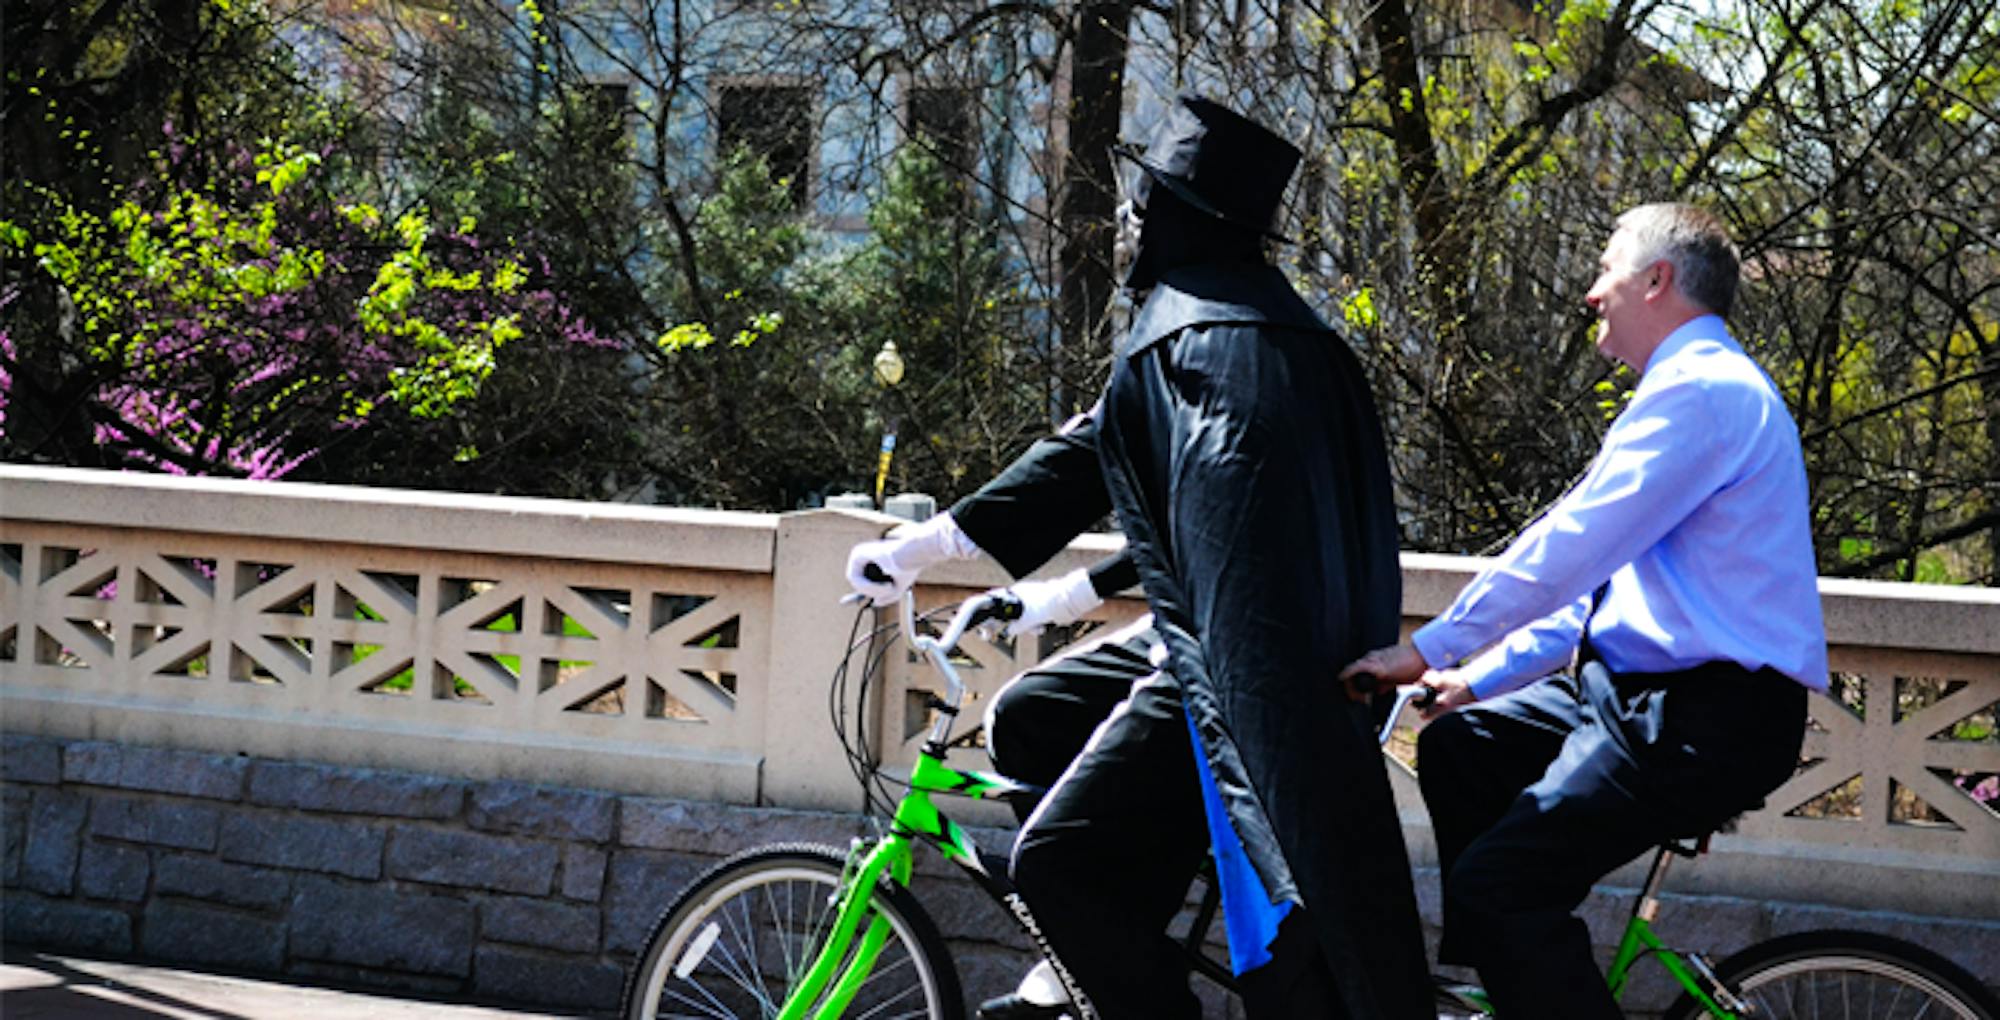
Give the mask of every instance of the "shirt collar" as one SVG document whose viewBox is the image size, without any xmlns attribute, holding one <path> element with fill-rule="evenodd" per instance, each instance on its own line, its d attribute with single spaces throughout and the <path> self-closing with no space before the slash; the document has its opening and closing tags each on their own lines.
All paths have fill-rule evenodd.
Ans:
<svg viewBox="0 0 2000 1020">
<path fill-rule="evenodd" d="M 1676 355 L 1689 346 L 1700 341 L 1715 341 L 1732 350 L 1740 350 L 1730 334 L 1722 317 L 1713 313 L 1700 315 L 1684 323 L 1671 332 L 1653 352 L 1642 375 Z"/>
</svg>

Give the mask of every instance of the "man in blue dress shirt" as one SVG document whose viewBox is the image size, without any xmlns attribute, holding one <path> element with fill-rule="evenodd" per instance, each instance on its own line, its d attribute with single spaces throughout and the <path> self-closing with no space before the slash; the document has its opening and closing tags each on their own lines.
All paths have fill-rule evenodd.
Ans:
<svg viewBox="0 0 2000 1020">
<path fill-rule="evenodd" d="M 1440 694 L 1418 744 L 1419 776 L 1437 839 L 1444 890 L 1444 961 L 1476 966 L 1501 1016 L 1620 1017 L 1595 966 L 1586 928 L 1572 913 L 1597 879 L 1666 838 L 1691 834 L 1755 806 L 1795 771 L 1804 731 L 1806 690 L 1825 690 L 1827 667 L 1802 455 L 1795 425 L 1771 381 L 1742 350 L 1724 326 L 1740 273 L 1736 248 L 1715 216 L 1690 206 L 1656 203 L 1620 216 L 1585 301 L 1600 317 L 1598 348 L 1642 374 L 1586 475 L 1407 643 L 1375 650 L 1341 672 L 1430 685 Z M 1555 673 L 1575 658 L 1575 674 Z"/>
</svg>

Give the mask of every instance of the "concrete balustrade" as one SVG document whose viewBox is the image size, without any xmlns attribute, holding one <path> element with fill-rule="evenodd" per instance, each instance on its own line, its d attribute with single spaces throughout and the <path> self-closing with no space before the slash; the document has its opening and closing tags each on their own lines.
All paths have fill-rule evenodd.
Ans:
<svg viewBox="0 0 2000 1020">
<path fill-rule="evenodd" d="M 601 1007 L 639 930 L 634 897 L 655 909 L 704 862 L 736 846 L 797 834 L 842 838 L 860 829 L 860 796 L 828 719 L 829 678 L 847 651 L 857 612 L 840 604 L 846 549 L 892 522 L 849 510 L 773 515 L 0 466 L 0 710 L 5 710 L 9 926 L 58 943 L 525 1001 Z M 1840 922 L 1915 937 L 1992 980 L 2000 957 L 2000 816 L 1958 783 L 2000 771 L 2000 591 L 1824 580 L 1822 590 L 1841 699 L 1814 699 L 1806 768 L 1673 884 L 1717 951 L 1786 929 Z M 919 693 L 939 683 L 926 667 L 894 654 L 866 712 L 890 768 L 908 763 L 926 717 Z M 1411 627 L 1443 608 L 1480 561 L 1406 553 L 1404 613 Z M 956 890 L 944 895 L 969 920 L 946 927 L 1001 982 L 1022 946 Z M 980 697 L 1047 651 L 1042 642 L 967 641 L 965 676 Z M 993 563 L 951 563 L 927 574 L 919 600 L 933 606 L 1007 580 Z M 1416 868 L 1433 868 L 1426 818 L 1407 767 L 1393 767 Z M 380 910 L 403 913 L 423 938 L 404 947 L 376 944 L 340 926 Z M 1117 546 L 1114 536 L 1084 536 L 1045 570 L 1086 565 Z M 479 977 L 482 958 L 493 968 L 539 966 L 574 978 L 526 983 Z M 1612 927 L 1629 870 L 1607 880 L 1593 923 Z M 1144 611 L 1128 598 L 1099 611 L 1108 624 Z M 964 819 L 1001 826 L 1006 816 L 968 804 Z M 1419 878 L 1434 922 L 1434 879 Z"/>
</svg>

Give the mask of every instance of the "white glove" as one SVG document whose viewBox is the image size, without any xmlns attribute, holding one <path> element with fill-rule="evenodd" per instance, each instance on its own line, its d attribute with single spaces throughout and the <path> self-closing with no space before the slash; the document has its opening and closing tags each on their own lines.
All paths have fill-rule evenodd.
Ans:
<svg viewBox="0 0 2000 1020">
<path fill-rule="evenodd" d="M 1009 637 L 1019 637 L 1036 631 L 1045 626 L 1071 623 L 1099 607 L 1103 601 L 1092 586 L 1088 569 L 1080 568 L 1058 578 L 1018 582 L 1006 590 L 1022 602 L 1022 615 L 1007 625 L 1005 632 Z"/>
<path fill-rule="evenodd" d="M 846 571 L 847 580 L 854 591 L 868 598 L 878 607 L 894 603 L 915 581 L 922 570 L 937 562 L 976 557 L 981 551 L 958 527 L 949 513 L 940 513 L 922 522 L 900 525 L 885 538 L 858 544 L 850 551 Z M 872 566 L 888 579 L 878 580 L 867 577 L 867 568 Z"/>
</svg>

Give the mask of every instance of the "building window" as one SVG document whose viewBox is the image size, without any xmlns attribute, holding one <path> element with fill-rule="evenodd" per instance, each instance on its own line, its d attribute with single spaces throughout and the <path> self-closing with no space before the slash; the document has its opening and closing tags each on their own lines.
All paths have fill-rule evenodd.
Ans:
<svg viewBox="0 0 2000 1020">
<path fill-rule="evenodd" d="M 815 94 L 811 88 L 801 85 L 733 83 L 720 87 L 717 105 L 719 151 L 726 156 L 741 147 L 764 157 L 774 181 L 785 181 L 794 207 L 805 208 L 809 194 L 808 186 L 814 158 L 813 149 Z"/>
<path fill-rule="evenodd" d="M 975 149 L 974 97 L 970 90 L 958 87 L 912 86 L 908 94 L 906 121 L 908 137 L 924 146 L 947 171 L 956 177 L 971 173 Z"/>
<path fill-rule="evenodd" d="M 585 82 L 580 98 L 582 112 L 590 126 L 601 133 L 601 140 L 614 144 L 623 140 L 628 130 L 628 119 L 632 111 L 630 83 L 615 81 Z"/>
</svg>

